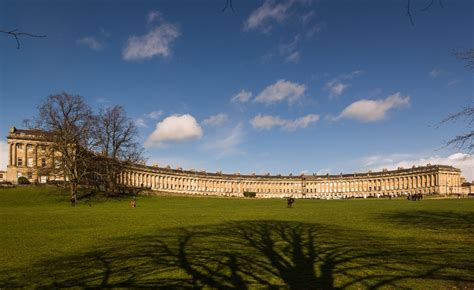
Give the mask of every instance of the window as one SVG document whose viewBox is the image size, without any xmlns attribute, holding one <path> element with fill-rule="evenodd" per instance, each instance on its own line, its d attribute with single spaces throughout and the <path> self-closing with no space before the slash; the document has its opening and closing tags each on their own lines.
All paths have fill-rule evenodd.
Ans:
<svg viewBox="0 0 474 290">
<path fill-rule="evenodd" d="M 46 167 L 46 160 L 47 159 L 43 158 L 41 160 L 41 165 L 42 167 Z"/>
<path fill-rule="evenodd" d="M 27 172 L 27 177 L 28 179 L 32 179 L 32 172 Z"/>
<path fill-rule="evenodd" d="M 3 175 L 4 174 L 0 173 L 0 179 L 3 179 Z"/>
<path fill-rule="evenodd" d="M 28 158 L 27 162 L 27 166 L 29 167 L 33 167 L 33 158 Z"/>
<path fill-rule="evenodd" d="M 27 146 L 27 150 L 30 151 L 34 150 L 33 149 L 33 145 L 32 144 L 28 144 Z"/>
<path fill-rule="evenodd" d="M 22 145 L 24 144 L 16 144 L 16 148 L 18 149 L 22 149 L 24 147 Z"/>
<path fill-rule="evenodd" d="M 41 151 L 44 152 L 46 151 L 46 146 L 45 145 L 41 145 Z"/>
<path fill-rule="evenodd" d="M 23 166 L 22 160 L 23 162 L 22 158 L 18 157 L 17 160 L 17 166 Z"/>
<path fill-rule="evenodd" d="M 47 176 L 41 176 L 40 179 L 40 183 L 46 183 L 47 181 Z"/>
<path fill-rule="evenodd" d="M 17 172 L 17 178 L 23 177 L 22 176 L 22 172 Z"/>
</svg>

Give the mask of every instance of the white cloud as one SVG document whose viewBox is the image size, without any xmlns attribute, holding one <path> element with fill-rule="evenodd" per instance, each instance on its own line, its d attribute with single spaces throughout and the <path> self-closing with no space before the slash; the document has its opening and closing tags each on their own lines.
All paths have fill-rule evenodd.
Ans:
<svg viewBox="0 0 474 290">
<path fill-rule="evenodd" d="M 351 80 L 356 76 L 363 73 L 364 72 L 360 70 L 356 70 L 349 73 L 340 75 L 327 82 L 325 86 L 325 89 L 329 91 L 330 95 L 330 97 L 334 97 L 339 96 L 351 85 L 346 82 Z"/>
<path fill-rule="evenodd" d="M 248 91 L 244 90 L 241 90 L 241 91 L 232 97 L 231 100 L 233 102 L 237 102 L 244 103 L 249 101 L 252 96 L 252 93 Z"/>
<path fill-rule="evenodd" d="M 286 62 L 298 63 L 300 58 L 300 54 L 298 50 L 297 51 L 298 43 L 299 43 L 301 39 L 301 34 L 297 34 L 290 43 L 280 43 L 278 48 L 279 50 L 280 55 L 284 57 Z"/>
<path fill-rule="evenodd" d="M 271 31 L 273 23 L 282 23 L 288 19 L 294 20 L 295 19 L 299 19 L 302 21 L 297 21 L 302 25 L 307 25 L 315 14 L 313 10 L 309 12 L 307 8 L 305 8 L 303 13 L 299 13 L 298 9 L 296 9 L 296 5 L 308 5 L 312 3 L 312 0 L 265 0 L 263 4 L 252 12 L 244 22 L 244 30 L 257 30 L 264 33 Z"/>
<path fill-rule="evenodd" d="M 450 87 L 456 85 L 461 82 L 460 80 L 456 79 L 449 81 L 446 85 L 446 87 Z"/>
<path fill-rule="evenodd" d="M 210 150 L 215 152 L 215 156 L 219 159 L 229 156 L 229 155 L 242 154 L 244 153 L 239 147 L 243 140 L 245 135 L 243 128 L 243 125 L 240 123 L 233 128 L 224 135 L 218 135 L 213 138 L 207 142 L 201 147 L 205 150 Z"/>
<path fill-rule="evenodd" d="M 164 20 L 161 13 L 160 12 L 156 10 L 151 10 L 153 11 L 150 11 L 147 17 L 147 23 L 151 23 L 155 21 L 155 20 L 162 21 Z"/>
<path fill-rule="evenodd" d="M 469 181 L 474 180 L 474 155 L 458 152 L 445 157 L 436 155 L 432 156 L 423 156 L 419 154 L 398 154 L 375 155 L 366 157 L 361 159 L 363 168 L 378 171 L 384 168 L 391 169 L 395 169 L 399 167 L 410 168 L 414 165 L 417 166 L 424 166 L 428 164 L 437 165 L 448 165 L 453 166 L 462 170 L 462 175 Z"/>
<path fill-rule="evenodd" d="M 435 69 L 437 68 L 433 69 L 429 72 L 430 77 L 435 78 L 439 76 L 440 74 L 441 76 L 442 70 L 440 69 Z"/>
<path fill-rule="evenodd" d="M 268 32 L 271 28 L 271 21 L 281 22 L 288 17 L 288 10 L 295 1 L 289 1 L 278 3 L 270 0 L 266 0 L 260 7 L 253 11 L 247 19 L 244 24 L 244 30 L 251 30 L 260 29 L 264 32 Z"/>
<path fill-rule="evenodd" d="M 156 27 L 146 34 L 142 36 L 133 36 L 128 39 L 127 44 L 123 51 L 122 55 L 124 60 L 134 60 L 149 59 L 155 56 L 160 56 L 165 58 L 171 56 L 171 44 L 180 36 L 180 32 L 177 26 L 169 23 L 164 23 Z"/>
<path fill-rule="evenodd" d="M 346 88 L 350 85 L 339 82 L 329 82 L 327 85 L 328 88 L 331 96 L 338 96 L 342 94 Z"/>
<path fill-rule="evenodd" d="M 385 99 L 373 100 L 363 99 L 355 102 L 346 107 L 334 120 L 338 120 L 344 118 L 353 119 L 364 122 L 373 122 L 381 120 L 385 118 L 388 111 L 392 109 L 399 108 L 407 107 L 410 102 L 410 96 L 404 96 L 406 97 L 401 96 L 400 91 L 390 96 Z"/>
<path fill-rule="evenodd" d="M 219 113 L 219 114 L 211 116 L 205 119 L 202 123 L 205 125 L 213 126 L 217 126 L 225 124 L 228 120 L 228 115 L 223 113 Z"/>
<path fill-rule="evenodd" d="M 325 28 L 325 24 L 324 23 L 320 23 L 315 25 L 311 28 L 305 33 L 306 38 L 309 39 L 311 38 L 315 35 L 319 33 Z"/>
<path fill-rule="evenodd" d="M 160 147 L 164 145 L 164 142 L 170 141 L 179 142 L 195 139 L 201 138 L 203 134 L 203 131 L 194 117 L 188 114 L 182 115 L 173 115 L 166 118 L 157 124 L 155 129 L 153 133 L 148 137 L 145 143 L 146 148 L 156 147 Z"/>
<path fill-rule="evenodd" d="M 265 88 L 254 100 L 254 102 L 266 103 L 267 104 L 288 100 L 289 103 L 293 103 L 301 98 L 306 90 L 306 86 L 302 84 L 295 83 L 281 79 L 275 83 Z"/>
<path fill-rule="evenodd" d="M 141 118 L 136 118 L 134 121 L 135 125 L 138 127 L 144 128 L 148 127 L 146 123 L 145 119 L 140 117 Z"/>
<path fill-rule="evenodd" d="M 275 127 L 279 127 L 286 131 L 294 131 L 299 128 L 304 128 L 308 127 L 312 123 L 317 122 L 320 118 L 320 116 L 315 114 L 311 114 L 295 119 L 296 120 L 283 119 L 277 116 L 265 115 L 259 115 L 250 120 L 250 123 L 254 129 L 261 130 L 269 130 Z"/>
<path fill-rule="evenodd" d="M 8 146 L 7 142 L 1 141 L 0 142 L 0 170 L 6 170 L 6 169 L 8 162 Z"/>
<path fill-rule="evenodd" d="M 294 63 L 298 63 L 300 59 L 300 55 L 298 51 L 296 51 L 292 53 L 286 57 L 285 61 L 288 62 Z"/>
<path fill-rule="evenodd" d="M 97 51 L 101 50 L 103 48 L 103 44 L 93 37 L 82 37 L 84 38 L 77 39 L 76 42 L 78 44 L 86 46 L 91 49 Z"/>
<path fill-rule="evenodd" d="M 145 114 L 146 117 L 154 120 L 158 120 L 163 113 L 162 109 L 157 111 L 153 111 L 147 114 Z"/>
</svg>

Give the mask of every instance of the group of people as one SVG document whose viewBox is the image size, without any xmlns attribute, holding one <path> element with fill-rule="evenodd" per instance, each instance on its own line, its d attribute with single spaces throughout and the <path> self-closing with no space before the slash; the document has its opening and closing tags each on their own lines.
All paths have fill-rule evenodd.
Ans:
<svg viewBox="0 0 474 290">
<path fill-rule="evenodd" d="M 132 199 L 130 203 L 130 204 L 132 208 L 136 208 L 137 204 L 136 205 L 136 200 L 134 199 Z"/>
<path fill-rule="evenodd" d="M 407 196 L 407 200 L 409 200 L 416 201 L 421 200 L 423 199 L 423 195 L 420 193 L 417 193 L 413 194 L 408 194 Z"/>
<path fill-rule="evenodd" d="M 288 197 L 287 200 L 287 207 L 289 208 L 293 207 L 292 206 L 295 202 L 296 201 L 295 198 L 291 197 Z"/>
</svg>

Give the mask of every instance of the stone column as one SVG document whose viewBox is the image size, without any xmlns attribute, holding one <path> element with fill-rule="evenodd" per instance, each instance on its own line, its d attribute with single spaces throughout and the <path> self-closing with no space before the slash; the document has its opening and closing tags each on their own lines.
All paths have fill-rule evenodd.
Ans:
<svg viewBox="0 0 474 290">
<path fill-rule="evenodd" d="M 23 167 L 27 167 L 28 166 L 27 161 L 27 151 L 28 143 L 25 143 L 23 147 L 24 154 Z"/>
<path fill-rule="evenodd" d="M 34 148 L 34 160 L 33 165 L 36 169 L 38 166 L 38 144 L 36 144 Z"/>
<path fill-rule="evenodd" d="M 8 165 L 11 166 L 12 166 L 12 158 L 13 150 L 12 148 L 13 144 L 11 143 L 7 146 L 9 146 L 8 157 L 9 155 L 9 161 Z"/>
<path fill-rule="evenodd" d="M 13 164 L 16 168 L 17 164 L 17 143 L 13 143 Z"/>
</svg>

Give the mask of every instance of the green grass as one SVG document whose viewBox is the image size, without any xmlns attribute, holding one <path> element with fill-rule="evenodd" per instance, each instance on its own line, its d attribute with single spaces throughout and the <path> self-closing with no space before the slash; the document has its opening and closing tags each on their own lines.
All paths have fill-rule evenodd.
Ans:
<svg viewBox="0 0 474 290">
<path fill-rule="evenodd" d="M 69 206 L 67 193 L 51 187 L 21 187 L 0 190 L 0 224 L 2 231 L 0 242 L 0 287 L 66 287 L 70 286 L 97 287 L 256 288 L 326 289 L 337 288 L 410 288 L 425 289 L 455 287 L 472 289 L 474 282 L 474 199 L 425 200 L 417 202 L 403 200 L 298 200 L 292 209 L 287 209 L 285 200 L 274 199 L 270 200 L 227 198 L 157 197 L 138 197 L 138 208 L 130 209 L 128 198 L 104 200 L 81 201 L 74 209 Z"/>
</svg>

